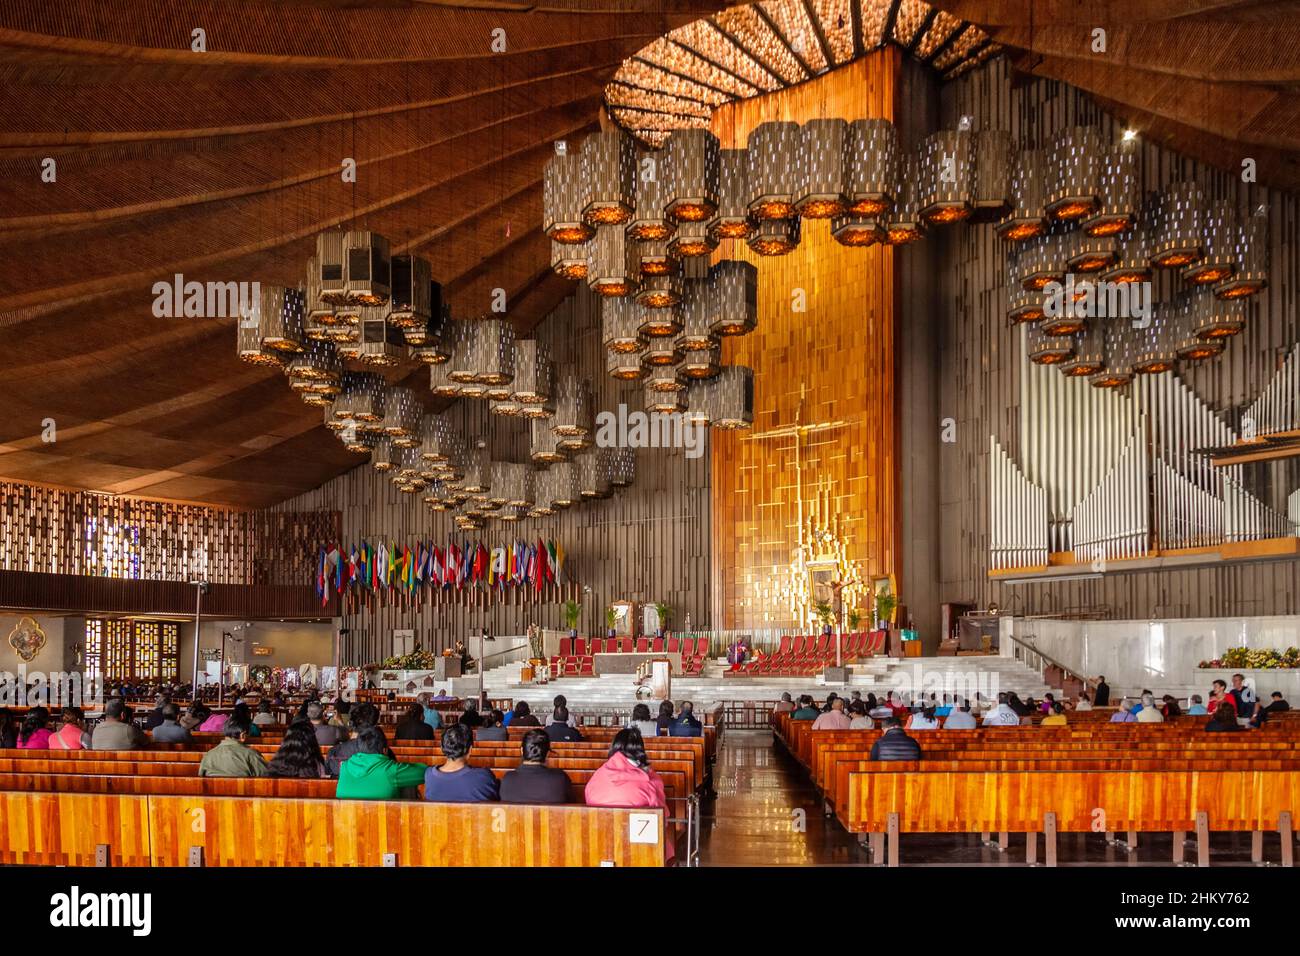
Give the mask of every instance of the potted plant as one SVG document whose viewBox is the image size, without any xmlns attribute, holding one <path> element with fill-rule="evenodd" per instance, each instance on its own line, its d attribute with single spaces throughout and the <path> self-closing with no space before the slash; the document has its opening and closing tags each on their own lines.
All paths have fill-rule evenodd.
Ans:
<svg viewBox="0 0 1300 956">
<path fill-rule="evenodd" d="M 834 615 L 832 607 L 829 602 L 822 600 L 814 603 L 814 612 L 816 616 L 822 623 L 822 631 L 823 635 L 830 635 L 833 631 L 832 623 Z"/>
<path fill-rule="evenodd" d="M 655 609 L 658 621 L 658 627 L 657 636 L 663 637 L 668 628 L 668 624 L 671 613 L 671 607 L 664 603 L 657 603 L 653 605 Z"/>
<path fill-rule="evenodd" d="M 875 596 L 877 626 L 882 629 L 887 629 L 897 604 L 897 599 L 890 591 L 882 591 Z"/>
<path fill-rule="evenodd" d="M 605 609 L 605 620 L 607 627 L 607 637 L 611 638 L 615 637 L 615 628 L 617 621 L 617 612 L 613 606 L 610 606 Z"/>
<path fill-rule="evenodd" d="M 569 632 L 570 638 L 576 638 L 578 635 L 577 625 L 581 614 L 581 606 L 579 602 L 570 598 L 564 602 L 563 609 L 563 613 Z"/>
<path fill-rule="evenodd" d="M 846 615 L 849 626 L 850 632 L 856 632 L 861 620 L 862 615 L 860 610 L 856 607 L 849 610 Z"/>
</svg>

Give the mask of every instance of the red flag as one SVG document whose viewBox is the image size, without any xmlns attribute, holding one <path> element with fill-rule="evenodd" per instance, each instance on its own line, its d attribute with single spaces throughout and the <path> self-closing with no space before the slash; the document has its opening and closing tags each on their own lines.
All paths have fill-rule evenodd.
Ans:
<svg viewBox="0 0 1300 956">
<path fill-rule="evenodd" d="M 553 577 L 548 566 L 546 547 L 542 539 L 538 539 L 536 549 L 537 553 L 536 566 L 534 573 L 535 589 L 539 592 L 543 589 L 545 582 Z"/>
</svg>

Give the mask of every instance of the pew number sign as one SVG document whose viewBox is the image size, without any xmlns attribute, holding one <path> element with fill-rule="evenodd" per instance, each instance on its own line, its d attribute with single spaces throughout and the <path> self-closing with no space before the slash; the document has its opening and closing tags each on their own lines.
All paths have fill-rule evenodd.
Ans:
<svg viewBox="0 0 1300 956">
<path fill-rule="evenodd" d="M 650 844 L 658 843 L 659 838 L 659 818 L 657 814 L 647 813 L 630 813 L 629 818 L 629 838 L 631 843 Z"/>
</svg>

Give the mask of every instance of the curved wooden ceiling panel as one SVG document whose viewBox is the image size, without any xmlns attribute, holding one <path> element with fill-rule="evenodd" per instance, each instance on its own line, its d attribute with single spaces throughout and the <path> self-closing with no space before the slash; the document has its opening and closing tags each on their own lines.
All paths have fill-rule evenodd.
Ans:
<svg viewBox="0 0 1300 956">
<path fill-rule="evenodd" d="M 356 464 L 274 373 L 237 362 L 228 319 L 157 319 L 152 313 L 152 285 L 171 278 L 299 284 L 318 231 L 354 223 L 388 235 L 395 249 L 428 256 L 458 315 L 481 313 L 493 288 L 506 288 L 515 324 L 526 330 L 554 308 L 568 288 L 549 271 L 549 247 L 539 230 L 542 169 L 555 139 L 579 139 L 597 127 L 606 89 L 642 89 L 614 115 L 635 128 L 652 115 L 697 122 L 721 101 L 801 81 L 883 42 L 895 42 L 948 76 L 1003 48 L 1023 71 L 1075 83 L 1145 132 L 1191 154 L 1234 167 L 1244 143 L 1258 160 L 1261 180 L 1297 187 L 1297 4 L 1190 0 L 1132 0 L 1081 5 L 1071 0 L 766 0 L 756 5 L 709 0 L 548 0 L 540 4 L 438 0 L 119 0 L 109 17 L 98 0 L 9 0 L 0 12 L 0 332 L 11 402 L 0 427 L 0 477 L 252 508 L 282 500 Z M 1107 27 L 1110 55 L 1100 64 L 1079 43 L 1095 25 Z M 359 164 L 355 186 L 338 176 L 344 156 Z M 488 49 L 496 28 L 506 30 L 507 52 Z M 195 28 L 206 30 L 206 52 L 189 49 Z M 55 183 L 40 179 L 46 157 L 58 163 Z M 42 422 L 56 421 L 58 441 L 42 442 Z"/>
</svg>

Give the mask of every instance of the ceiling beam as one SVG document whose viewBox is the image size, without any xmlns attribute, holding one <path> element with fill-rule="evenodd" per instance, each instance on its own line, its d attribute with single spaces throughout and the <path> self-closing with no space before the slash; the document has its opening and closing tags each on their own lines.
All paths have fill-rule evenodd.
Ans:
<svg viewBox="0 0 1300 956">
<path fill-rule="evenodd" d="M 748 59 L 766 73 L 776 83 L 778 88 L 785 88 L 788 84 L 780 75 L 755 52 L 750 50 L 737 38 L 713 18 L 702 21 L 744 57 Z"/>
<path fill-rule="evenodd" d="M 966 30 L 970 24 L 966 21 L 961 21 L 956 27 L 925 59 L 926 64 L 932 64 L 949 49 L 952 45 Z"/>
<path fill-rule="evenodd" d="M 837 65 L 830 45 L 818 17 L 809 0 L 802 0 L 802 5 L 813 32 L 817 40 L 828 69 L 832 68 Z"/>
<path fill-rule="evenodd" d="M 795 49 L 791 43 L 759 2 L 751 7 L 766 26 L 797 62 L 802 70 L 806 79 L 812 78 L 816 72 L 799 51 Z"/>
<path fill-rule="evenodd" d="M 752 92 L 748 95 L 755 95 L 764 91 L 759 87 L 752 82 L 704 53 L 670 37 L 665 37 L 668 43 L 697 58 L 730 77 L 744 88 Z M 733 93 L 725 93 L 729 100 L 736 98 Z"/>
<path fill-rule="evenodd" d="M 726 98 L 732 95 L 725 90 L 710 83 L 702 78 L 676 70 L 657 61 L 636 54 L 632 59 L 650 68 L 659 70 L 665 73 L 696 85 L 710 90 Z M 685 94 L 670 94 L 682 98 L 689 98 L 709 106 L 705 101 L 693 97 L 689 97 Z"/>
<path fill-rule="evenodd" d="M 940 11 L 937 7 L 931 7 L 925 18 L 907 45 L 906 50 L 909 55 L 915 55 L 915 52 L 935 21 Z"/>
<path fill-rule="evenodd" d="M 888 12 L 882 29 L 881 40 L 882 44 L 894 42 L 893 35 L 896 25 L 898 13 L 901 5 L 901 0 L 892 0 L 890 8 Z"/>
<path fill-rule="evenodd" d="M 855 58 L 863 56 L 866 52 L 862 37 L 863 29 L 863 22 L 861 0 L 850 0 L 851 23 L 854 54 Z"/>
</svg>

